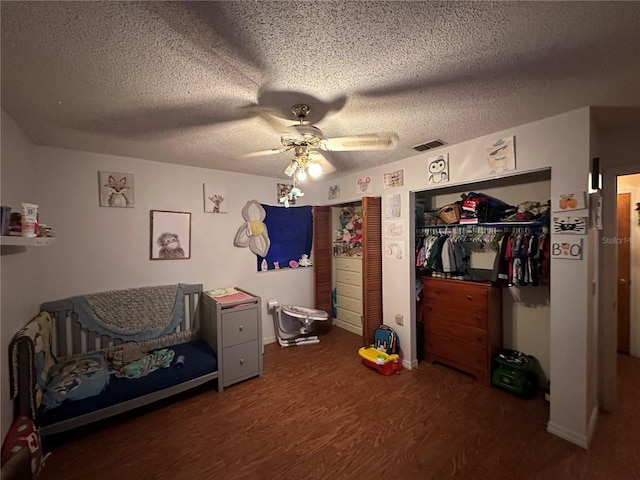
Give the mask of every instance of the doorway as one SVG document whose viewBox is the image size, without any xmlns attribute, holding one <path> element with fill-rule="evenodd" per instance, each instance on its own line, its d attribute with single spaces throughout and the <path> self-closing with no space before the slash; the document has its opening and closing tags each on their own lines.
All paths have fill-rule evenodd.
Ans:
<svg viewBox="0 0 640 480">
<path fill-rule="evenodd" d="M 640 174 L 617 176 L 617 230 L 616 234 L 617 262 L 616 300 L 617 304 L 617 348 L 618 352 L 629 354 L 640 357 L 640 304 L 639 298 L 640 294 L 640 210 L 636 210 L 640 201 Z"/>
</svg>

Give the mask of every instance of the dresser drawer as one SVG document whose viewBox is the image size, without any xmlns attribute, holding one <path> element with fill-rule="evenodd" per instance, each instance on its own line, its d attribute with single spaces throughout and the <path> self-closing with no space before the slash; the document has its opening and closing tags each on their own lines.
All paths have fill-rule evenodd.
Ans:
<svg viewBox="0 0 640 480">
<path fill-rule="evenodd" d="M 360 314 L 343 309 L 344 308 L 337 307 L 337 319 L 356 326 L 360 328 L 362 325 L 362 317 Z"/>
<path fill-rule="evenodd" d="M 337 307 L 340 307 L 351 311 L 362 314 L 363 313 L 362 308 L 362 301 L 358 299 L 355 299 L 338 295 L 337 295 L 336 299 L 336 303 Z"/>
<path fill-rule="evenodd" d="M 487 370 L 487 350 L 481 347 L 467 345 L 452 339 L 435 334 L 429 333 L 425 333 L 425 350 L 432 354 L 443 357 L 471 369 L 485 371 Z"/>
<path fill-rule="evenodd" d="M 255 376 L 260 374 L 259 367 L 259 360 L 260 350 L 257 341 L 258 340 L 244 343 L 223 349 L 223 377 L 225 385 L 232 383 L 243 377 L 247 377 Z"/>
<path fill-rule="evenodd" d="M 257 309 L 253 308 L 237 310 L 228 309 L 223 312 L 222 321 L 222 332 L 223 348 L 258 339 L 258 314 Z"/>
<path fill-rule="evenodd" d="M 358 272 L 354 272 L 341 270 L 336 270 L 335 275 L 336 273 L 336 282 L 357 286 L 362 286 L 362 273 Z"/>
<path fill-rule="evenodd" d="M 362 261 L 360 258 L 344 257 L 335 257 L 335 270 L 342 270 L 356 272 L 362 273 Z"/>
<path fill-rule="evenodd" d="M 424 297 L 426 301 L 431 300 L 440 303 L 454 305 L 460 308 L 472 308 L 486 310 L 488 306 L 489 289 L 493 287 L 482 285 L 474 284 L 470 282 L 454 281 L 433 281 L 429 279 L 423 279 L 424 291 Z"/>
<path fill-rule="evenodd" d="M 483 329 L 451 322 L 429 319 L 424 323 L 425 332 L 453 339 L 469 345 L 474 345 L 485 349 L 487 345 L 487 331 Z"/>
<path fill-rule="evenodd" d="M 486 330 L 488 327 L 488 313 L 487 309 L 480 309 L 476 307 L 470 307 L 465 309 L 463 305 L 453 305 L 426 299 L 424 306 L 424 310 L 425 322 L 431 319 L 436 320 L 458 323 Z"/>
<path fill-rule="evenodd" d="M 338 296 L 344 296 L 355 299 L 362 300 L 362 288 L 358 286 L 355 286 L 347 284 L 340 283 L 336 283 L 336 292 Z"/>
</svg>

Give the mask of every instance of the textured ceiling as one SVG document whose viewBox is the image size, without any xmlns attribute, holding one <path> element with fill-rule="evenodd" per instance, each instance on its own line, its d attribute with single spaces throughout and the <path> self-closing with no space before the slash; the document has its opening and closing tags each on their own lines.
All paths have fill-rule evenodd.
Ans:
<svg viewBox="0 0 640 480">
<path fill-rule="evenodd" d="M 294 122 L 288 111 L 294 103 L 306 102 L 312 106 L 310 120 L 329 137 L 394 131 L 400 140 L 394 151 L 358 152 L 332 152 L 328 156 L 340 175 L 417 154 L 410 147 L 437 138 L 451 144 L 589 105 L 607 107 L 640 106 L 640 2 L 241 2 L 1 2 L 1 69 L 2 107 L 36 144 L 278 177 L 293 156 L 291 152 L 246 159 L 245 153 L 279 147 L 279 129 Z M 605 122 L 617 122 L 617 108 L 607 108 Z M 256 114 L 266 109 L 292 121 Z"/>
</svg>

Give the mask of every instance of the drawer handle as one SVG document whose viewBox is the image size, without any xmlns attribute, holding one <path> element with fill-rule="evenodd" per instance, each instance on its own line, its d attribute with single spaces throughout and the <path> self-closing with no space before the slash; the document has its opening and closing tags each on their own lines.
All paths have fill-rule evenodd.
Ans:
<svg viewBox="0 0 640 480">
<path fill-rule="evenodd" d="M 482 322 L 482 317 L 479 315 L 477 315 L 476 318 L 477 322 L 480 323 Z"/>
<path fill-rule="evenodd" d="M 471 301 L 473 298 L 474 297 L 470 294 L 467 295 L 467 300 Z"/>
<path fill-rule="evenodd" d="M 240 360 L 240 365 L 243 365 L 245 361 L 242 357 Z"/>
<path fill-rule="evenodd" d="M 440 295 L 441 294 L 440 290 L 434 290 L 434 294 L 436 295 Z"/>
<path fill-rule="evenodd" d="M 243 331 L 244 330 L 244 326 L 243 325 L 239 325 L 239 331 Z"/>
</svg>

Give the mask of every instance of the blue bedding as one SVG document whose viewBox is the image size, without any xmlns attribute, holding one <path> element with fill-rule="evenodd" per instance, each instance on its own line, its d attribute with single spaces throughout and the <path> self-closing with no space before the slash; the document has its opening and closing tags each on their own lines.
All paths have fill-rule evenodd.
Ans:
<svg viewBox="0 0 640 480">
<path fill-rule="evenodd" d="M 198 340 L 191 342 L 167 347 L 175 351 L 175 358 L 181 355 L 185 357 L 183 368 L 175 368 L 175 360 L 169 368 L 162 368 L 140 378 L 134 379 L 119 378 L 112 374 L 108 385 L 102 393 L 96 396 L 73 401 L 66 401 L 56 408 L 42 412 L 38 417 L 38 424 L 42 426 L 49 425 L 87 413 L 95 411 L 150 393 L 165 389 L 183 382 L 197 378 L 208 373 L 217 371 L 217 362 L 216 355 L 204 340 Z"/>
</svg>

